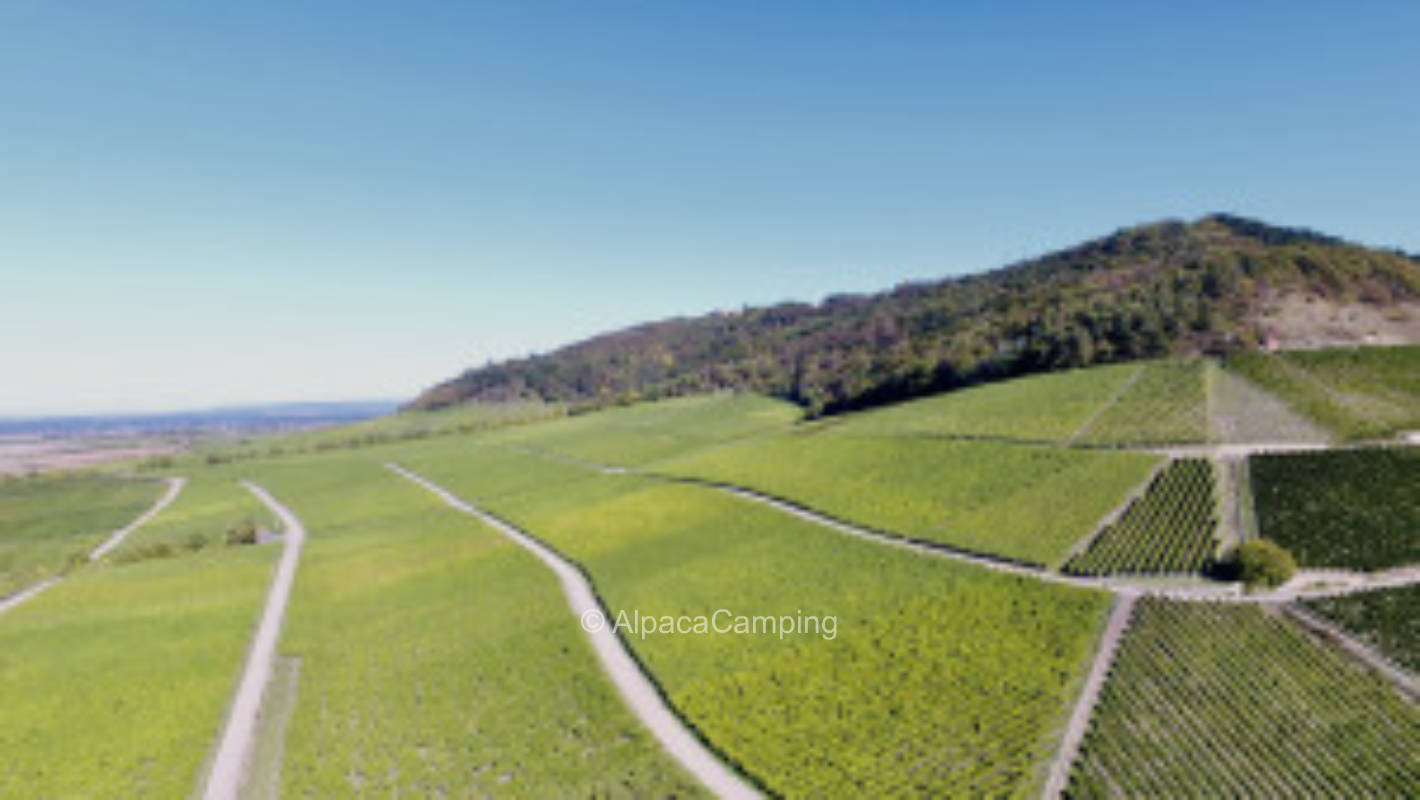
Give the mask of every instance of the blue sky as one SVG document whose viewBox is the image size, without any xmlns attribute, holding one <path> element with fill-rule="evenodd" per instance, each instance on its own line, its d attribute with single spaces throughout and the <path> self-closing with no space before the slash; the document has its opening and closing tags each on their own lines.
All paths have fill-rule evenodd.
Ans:
<svg viewBox="0 0 1420 800">
<path fill-rule="evenodd" d="M 0 414 L 163 409 L 258 401 L 407 396 L 470 365 L 548 348 L 601 330 L 663 316 L 888 287 L 904 280 L 987 269 L 1137 222 L 1226 210 L 1420 252 L 1420 200 L 1419 3 L 686 3 L 586 1 L 566 3 L 3 3 L 0 15 Z"/>
</svg>

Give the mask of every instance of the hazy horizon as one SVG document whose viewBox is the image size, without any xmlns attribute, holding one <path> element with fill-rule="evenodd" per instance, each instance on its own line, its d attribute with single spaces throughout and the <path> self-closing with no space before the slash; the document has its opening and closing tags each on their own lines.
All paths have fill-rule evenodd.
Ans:
<svg viewBox="0 0 1420 800">
<path fill-rule="evenodd" d="M 540 352 L 601 331 L 663 317 L 853 292 L 997 267 L 1132 224 L 1222 211 L 1420 252 L 1413 211 L 1420 206 L 1420 108 L 1404 101 L 1420 62 L 1408 35 L 1420 21 L 1414 4 L 1196 4 L 1144 14 L 1128 3 L 867 7 L 817 4 L 681 6 L 541 3 L 494 7 L 413 3 L 381 8 L 257 3 L 219 9 L 152 3 L 125 7 L 12 4 L 0 9 L 0 173 L 6 182 L 0 233 L 7 245 L 0 282 L 0 417 L 108 414 L 367 397 L 409 399 L 425 387 L 486 361 Z"/>
</svg>

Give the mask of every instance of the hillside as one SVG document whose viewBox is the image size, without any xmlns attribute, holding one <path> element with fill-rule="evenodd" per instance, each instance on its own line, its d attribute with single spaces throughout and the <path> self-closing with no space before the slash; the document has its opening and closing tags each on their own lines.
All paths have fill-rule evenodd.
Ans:
<svg viewBox="0 0 1420 800">
<path fill-rule="evenodd" d="M 793 303 L 655 322 L 601 335 L 548 353 L 475 368 L 425 391 L 410 405 L 428 410 L 468 401 L 531 399 L 591 406 L 725 388 L 754 390 L 791 400 L 814 414 L 831 413 L 1018 374 L 1176 354 L 1253 350 L 1269 341 L 1331 343 L 1373 336 L 1378 325 L 1396 325 L 1401 340 L 1412 336 L 1420 321 L 1420 257 L 1362 246 L 1306 230 L 1277 227 L 1229 215 L 1212 215 L 1191 223 L 1167 221 L 1125 229 L 1079 246 L 983 274 L 902 285 L 880 294 L 831 296 L 819 304 Z M 1362 313 L 1311 315 L 1290 313 L 1297 305 L 1366 310 Z M 1326 331 L 1294 330 L 1325 318 Z"/>
</svg>

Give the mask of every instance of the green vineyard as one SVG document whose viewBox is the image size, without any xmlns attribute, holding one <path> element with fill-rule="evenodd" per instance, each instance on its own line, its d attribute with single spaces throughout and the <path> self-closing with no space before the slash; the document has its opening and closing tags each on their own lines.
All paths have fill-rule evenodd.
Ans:
<svg viewBox="0 0 1420 800">
<path fill-rule="evenodd" d="M 1420 675 L 1420 586 L 1412 585 L 1392 589 L 1310 600 L 1305 603 L 1308 608 L 1332 620 L 1383 654 L 1394 663 Z"/>
<path fill-rule="evenodd" d="M 1176 460 L 1155 477 L 1145 494 L 1129 506 L 1120 519 L 1100 534 L 1086 550 L 1068 561 L 1063 571 L 1077 575 L 1156 574 L 1195 573 L 1202 571 L 1211 561 L 1217 545 L 1215 534 L 1217 523 L 1214 470 L 1210 461 L 1191 458 Z"/>
</svg>

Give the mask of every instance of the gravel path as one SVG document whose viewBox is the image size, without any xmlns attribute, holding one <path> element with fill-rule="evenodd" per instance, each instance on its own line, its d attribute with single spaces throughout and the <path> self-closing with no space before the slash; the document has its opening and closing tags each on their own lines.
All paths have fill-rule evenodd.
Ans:
<svg viewBox="0 0 1420 800">
<path fill-rule="evenodd" d="M 1045 799 L 1061 797 L 1068 785 L 1068 779 L 1100 693 L 1109 675 L 1109 671 L 1128 625 L 1137 597 L 1132 594 L 1121 594 L 1116 599 L 1112 613 L 1106 625 L 1093 665 L 1070 718 L 1042 795 Z"/>
<path fill-rule="evenodd" d="M 387 468 L 436 495 L 452 508 L 480 519 L 535 555 L 557 575 L 572 611 L 579 619 L 606 673 L 627 704 L 651 733 L 686 770 L 720 798 L 757 798 L 761 794 L 744 779 L 720 761 L 671 710 L 660 693 L 608 624 L 610 617 L 581 570 L 539 541 L 512 525 L 475 507 L 424 477 L 391 463 Z"/>
<path fill-rule="evenodd" d="M 171 477 L 166 479 L 168 484 L 166 492 L 146 511 L 125 527 L 115 531 L 88 555 L 89 562 L 97 561 L 115 549 L 134 531 L 145 524 L 162 511 L 176 499 L 185 485 L 187 479 L 183 477 Z"/>
<path fill-rule="evenodd" d="M 208 778 L 204 794 L 205 800 L 236 800 L 252 748 L 253 736 L 264 690 L 271 674 L 275 652 L 306 531 L 297 517 L 262 488 L 250 482 L 243 482 L 246 487 L 281 520 L 285 534 L 283 551 L 269 590 L 265 607 L 250 650 Z"/>
</svg>

